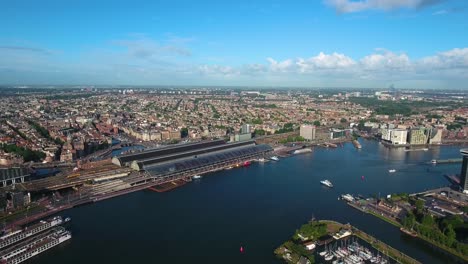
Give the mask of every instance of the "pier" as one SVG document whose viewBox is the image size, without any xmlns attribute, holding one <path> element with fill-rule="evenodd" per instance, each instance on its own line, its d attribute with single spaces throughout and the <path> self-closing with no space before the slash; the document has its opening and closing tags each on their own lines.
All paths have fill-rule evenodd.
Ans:
<svg viewBox="0 0 468 264">
<path fill-rule="evenodd" d="M 325 262 L 330 262 L 335 258 L 346 263 L 363 263 L 369 261 L 376 263 L 420 264 L 421 262 L 388 245 L 363 231 L 349 224 L 345 224 L 330 220 L 322 220 L 316 221 L 312 221 L 302 226 L 295 234 L 293 240 L 287 241 L 275 250 L 275 254 L 289 263 L 296 263 L 301 258 L 311 259 L 324 258 Z M 378 254 L 373 253 L 364 246 L 360 246 L 357 242 L 353 242 L 356 237 L 369 244 Z M 341 246 L 326 246 L 334 243 Z M 311 232 L 308 234 L 304 233 Z"/>
<path fill-rule="evenodd" d="M 462 163 L 463 160 L 461 159 L 445 159 L 443 160 L 435 160 L 431 161 L 427 162 L 427 164 L 435 164 L 433 165 L 440 164 L 447 164 L 458 163 Z M 434 161 L 436 162 L 434 163 L 433 161 Z"/>
<path fill-rule="evenodd" d="M 352 227 L 352 230 L 355 235 L 360 238 L 367 242 L 374 248 L 384 253 L 393 259 L 398 263 L 407 264 L 420 264 L 422 263 L 413 258 L 396 249 L 368 234 L 360 230 L 355 227 Z"/>
</svg>

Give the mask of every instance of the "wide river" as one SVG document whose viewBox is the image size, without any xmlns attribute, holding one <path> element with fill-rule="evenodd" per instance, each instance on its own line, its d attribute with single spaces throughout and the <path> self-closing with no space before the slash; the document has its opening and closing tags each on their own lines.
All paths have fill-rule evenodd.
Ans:
<svg viewBox="0 0 468 264">
<path fill-rule="evenodd" d="M 389 149 L 374 141 L 362 141 L 362 150 L 357 150 L 349 143 L 335 149 L 316 148 L 310 153 L 282 159 L 278 162 L 254 163 L 249 167 L 213 173 L 182 187 L 166 193 L 143 191 L 80 207 L 65 211 L 60 215 L 73 217 L 70 226 L 73 236 L 71 240 L 33 259 L 33 263 L 61 264 L 84 263 L 219 263 L 282 263 L 272 254 L 275 248 L 290 237 L 297 228 L 312 217 L 350 223 L 424 263 L 453 263 L 451 259 L 443 253 L 420 241 L 402 236 L 397 228 L 373 216 L 358 211 L 337 200 L 339 195 L 345 193 L 382 196 L 397 192 L 417 192 L 449 184 L 442 175 L 460 173 L 461 164 L 439 165 L 435 166 L 424 164 L 432 159 L 460 158 L 459 147 L 451 146 L 435 147 L 428 151 L 406 152 L 402 149 Z M 336 186 L 332 189 L 328 189 L 318 183 L 327 178 Z M 388 173 L 388 169 L 397 169 L 396 173 Z M 241 254 L 238 250 L 242 245 L 245 251 Z"/>
</svg>

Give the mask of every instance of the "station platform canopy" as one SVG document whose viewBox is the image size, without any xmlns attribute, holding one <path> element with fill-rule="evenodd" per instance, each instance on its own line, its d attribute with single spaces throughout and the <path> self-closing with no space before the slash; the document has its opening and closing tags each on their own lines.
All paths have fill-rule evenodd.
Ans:
<svg viewBox="0 0 468 264">
<path fill-rule="evenodd" d="M 152 176 L 165 176 L 170 174 L 189 171 L 209 166 L 221 164 L 258 155 L 264 154 L 272 151 L 273 149 L 269 145 L 265 145 L 254 145 L 240 146 L 233 148 L 206 153 L 196 156 L 192 156 L 156 164 L 146 165 L 143 163 L 134 163 L 132 168 L 146 171 Z"/>
</svg>

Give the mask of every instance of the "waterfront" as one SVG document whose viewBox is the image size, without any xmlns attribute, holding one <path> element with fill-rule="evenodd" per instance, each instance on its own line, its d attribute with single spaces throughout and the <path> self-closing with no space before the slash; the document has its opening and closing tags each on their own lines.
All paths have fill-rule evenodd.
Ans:
<svg viewBox="0 0 468 264">
<path fill-rule="evenodd" d="M 459 158 L 459 147 L 438 147 L 428 151 L 406 152 L 402 149 L 388 149 L 373 141 L 361 141 L 363 150 L 357 150 L 349 143 L 342 148 L 332 149 L 315 148 L 313 152 L 272 162 L 255 164 L 249 167 L 219 172 L 166 193 L 143 191 L 101 202 L 72 209 L 60 214 L 74 218 L 72 225 L 73 240 L 34 259 L 34 263 L 80 263 L 87 262 L 140 263 L 144 262 L 173 263 L 199 262 L 208 263 L 282 263 L 273 255 L 273 250 L 289 237 L 296 228 L 312 217 L 348 222 L 424 263 L 445 263 L 449 260 L 444 254 L 434 250 L 420 242 L 401 235 L 397 228 L 370 215 L 364 214 L 336 199 L 342 193 L 386 195 L 395 192 L 416 192 L 448 184 L 443 174 L 459 173 L 461 164 L 452 164 L 432 166 L 424 163 L 432 159 Z M 336 186 L 332 189 L 327 189 L 318 182 L 327 178 Z M 396 169 L 397 173 L 388 173 L 388 169 Z M 239 253 L 240 246 L 244 247 L 245 253 Z"/>
</svg>

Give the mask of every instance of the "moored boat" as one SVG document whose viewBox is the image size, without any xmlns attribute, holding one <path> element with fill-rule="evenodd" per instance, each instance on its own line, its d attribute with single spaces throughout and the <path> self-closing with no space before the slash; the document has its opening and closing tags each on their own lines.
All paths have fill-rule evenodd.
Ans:
<svg viewBox="0 0 468 264">
<path fill-rule="evenodd" d="M 349 194 L 345 194 L 341 196 L 342 198 L 343 199 L 349 202 L 354 202 L 354 200 L 355 200 L 353 196 Z"/>
<path fill-rule="evenodd" d="M 323 180 L 319 182 L 321 183 L 321 184 L 331 188 L 333 187 L 333 184 L 328 180 Z"/>
<path fill-rule="evenodd" d="M 279 161 L 279 158 L 276 156 L 272 156 L 270 159 L 274 161 Z"/>
</svg>

